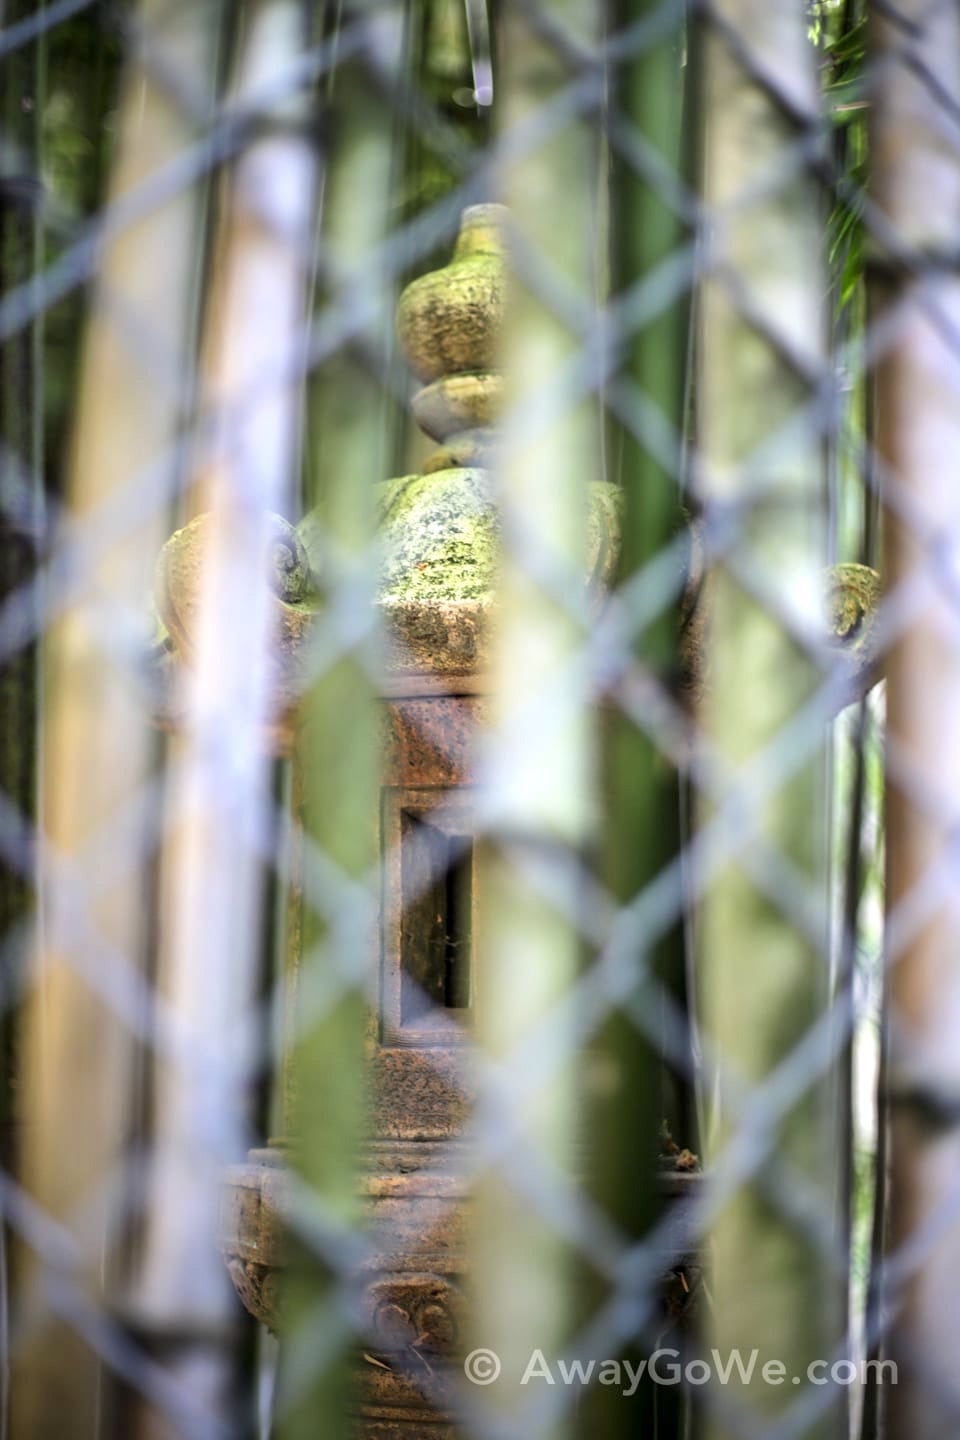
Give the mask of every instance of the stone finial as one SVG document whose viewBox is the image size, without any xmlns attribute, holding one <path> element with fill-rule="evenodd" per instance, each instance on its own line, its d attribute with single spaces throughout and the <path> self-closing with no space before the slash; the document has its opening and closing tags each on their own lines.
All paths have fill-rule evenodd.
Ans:
<svg viewBox="0 0 960 1440">
<path fill-rule="evenodd" d="M 423 474 L 389 481 L 381 491 L 381 529 L 385 543 L 380 599 L 391 641 L 390 658 L 395 669 L 446 677 L 482 673 L 486 666 L 500 550 L 500 514 L 489 466 L 504 395 L 503 375 L 499 368 L 508 284 L 506 256 L 506 208 L 488 203 L 466 209 L 450 264 L 413 281 L 401 295 L 397 315 L 398 338 L 415 376 L 426 383 L 412 398 L 412 410 L 422 430 L 442 445 L 426 463 Z M 612 580 L 616 562 L 618 491 L 584 476 L 585 504 L 589 516 L 585 582 L 600 592 Z"/>
<path fill-rule="evenodd" d="M 473 206 L 464 211 L 453 258 L 446 267 L 418 278 L 405 289 L 398 304 L 397 325 L 399 340 L 412 370 L 426 385 L 413 397 L 412 408 L 419 425 L 431 438 L 444 442 L 453 434 L 492 427 L 496 422 L 502 400 L 503 383 L 499 367 L 506 294 L 505 237 L 506 208 L 492 204 Z"/>
<path fill-rule="evenodd" d="M 397 310 L 397 332 L 411 368 L 423 381 L 436 382 L 447 376 L 495 370 L 498 366 L 505 298 L 504 228 L 507 212 L 504 206 L 492 204 L 469 207 L 463 213 L 459 235 L 449 265 L 414 280 L 402 293 Z"/>
</svg>

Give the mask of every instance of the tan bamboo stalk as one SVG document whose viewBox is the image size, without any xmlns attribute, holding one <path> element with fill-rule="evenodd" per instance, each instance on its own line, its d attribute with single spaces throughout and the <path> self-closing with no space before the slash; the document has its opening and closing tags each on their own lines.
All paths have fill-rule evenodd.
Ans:
<svg viewBox="0 0 960 1440">
<path fill-rule="evenodd" d="M 750 566 L 799 630 L 814 635 L 819 624 L 816 578 L 824 559 L 823 485 L 818 425 L 806 409 L 825 353 L 818 189 L 796 150 L 817 124 L 817 90 L 801 0 L 720 0 L 705 34 L 703 188 L 710 215 L 701 315 L 699 411 L 700 477 L 705 497 L 716 506 L 744 504 L 729 561 L 715 564 L 710 580 L 709 690 L 698 717 L 718 763 L 722 796 L 746 791 L 751 767 L 814 692 L 818 670 L 775 613 L 737 578 L 736 569 Z M 807 757 L 787 756 L 787 779 L 773 777 L 756 807 L 755 836 L 726 833 L 702 908 L 699 965 L 704 1037 L 729 1071 L 708 1162 L 722 1185 L 738 1130 L 738 1086 L 760 1087 L 822 1016 L 828 995 L 824 739 L 815 730 L 798 737 Z M 804 1377 L 809 1361 L 832 1358 L 842 1338 L 845 1275 L 767 1192 L 761 1175 L 735 1186 L 713 1219 L 710 1233 L 711 1301 L 706 1317 L 706 1345 L 721 1354 L 759 1352 L 752 1384 L 735 1381 L 718 1392 L 706 1433 L 731 1440 L 741 1430 L 724 1412 L 736 1404 L 775 1418 L 813 1394 Z M 833 1175 L 827 1080 L 811 1073 L 810 1084 L 770 1129 L 750 1137 L 771 1146 L 763 1171 L 786 1165 L 784 1194 L 799 1174 L 829 1223 Z M 790 862 L 816 907 L 818 940 L 802 933 L 736 858 L 740 843 L 747 857 L 762 842 Z M 830 1392 L 827 1410 L 803 1434 L 838 1434 L 842 1423 L 837 1393 Z M 770 1360 L 785 1366 L 785 1384 L 766 1384 L 761 1367 Z M 702 817 L 709 821 L 716 811 L 703 802 Z"/>
<path fill-rule="evenodd" d="M 44 917 L 35 984 L 25 1028 L 22 1084 L 24 1131 L 22 1181 L 43 1213 L 63 1229 L 64 1251 L 27 1256 L 21 1278 L 22 1299 L 41 1308 L 14 1372 L 13 1433 L 60 1440 L 94 1435 L 106 1402 L 99 1353 L 81 1322 L 69 1323 L 56 1301 L 39 1297 L 46 1266 L 51 1297 L 65 1285 L 69 1303 L 103 1301 L 117 1235 L 111 1190 L 115 1195 L 134 1093 L 133 1036 L 110 997 L 121 1003 L 125 981 L 143 974 L 147 844 L 144 824 L 130 817 L 151 778 L 156 745 L 134 663 L 148 642 L 146 582 L 165 528 L 164 510 L 145 504 L 137 524 L 109 533 L 111 507 L 147 466 L 169 452 L 181 419 L 191 362 L 199 229 L 198 195 L 184 192 L 111 240 L 103 252 L 84 351 L 67 490 L 70 520 L 85 541 L 101 547 L 85 557 L 80 595 L 46 635 L 42 795 L 41 889 Z M 131 56 L 119 109 L 117 156 L 108 197 L 114 202 L 178 155 L 192 137 L 192 127 L 167 91 Z M 164 0 L 144 0 L 137 13 L 145 44 L 189 81 L 200 104 L 211 99 L 212 10 L 178 10 L 173 18 Z"/>
<path fill-rule="evenodd" d="M 960 16 L 954 7 L 902 0 L 896 25 L 876 14 L 871 37 L 878 66 L 873 122 L 874 196 L 900 247 L 915 260 L 892 274 L 877 273 L 876 303 L 894 338 L 877 368 L 877 444 L 891 486 L 885 516 L 885 571 L 893 607 L 912 591 L 909 619 L 893 645 L 887 665 L 888 759 L 886 817 L 890 1049 L 888 1071 L 891 1159 L 887 1316 L 893 1325 L 888 1354 L 899 1364 L 898 1383 L 883 1396 L 890 1440 L 909 1435 L 919 1440 L 956 1432 L 960 1410 L 955 1341 L 960 1325 L 960 1137 L 957 1102 L 960 1091 L 960 917 L 957 912 L 954 845 L 960 810 L 960 625 L 949 585 L 940 578 L 960 555 L 960 505 L 954 468 L 960 440 L 960 360 L 955 339 L 960 307 L 955 218 L 960 206 L 960 136 L 954 119 L 960 58 Z M 921 537 L 937 536 L 939 560 Z M 930 897 L 917 908 L 918 890 Z M 947 119 L 946 95 L 955 106 Z"/>
<path fill-rule="evenodd" d="M 539 1394 L 518 1384 L 533 1351 L 556 1357 L 576 1334 L 574 1250 L 509 1177 L 510 1163 L 544 1164 L 569 1180 L 578 1121 L 573 1079 L 576 1043 L 557 1015 L 581 965 L 582 940 L 575 923 L 539 892 L 524 866 L 576 862 L 596 829 L 594 723 L 589 711 L 584 674 L 573 662 L 586 637 L 585 617 L 568 609 L 586 601 L 583 583 L 587 483 L 596 478 L 600 450 L 597 404 L 572 400 L 560 387 L 580 352 L 580 340 L 520 272 L 509 289 L 505 358 L 509 396 L 498 485 L 504 532 L 498 611 L 488 803 L 494 838 L 482 863 L 484 922 L 478 1014 L 482 1045 L 498 1076 L 481 1104 L 477 1144 L 490 1144 L 509 1128 L 512 1138 L 499 1169 L 484 1176 L 479 1188 L 474 1275 L 476 1344 L 495 1350 L 504 1365 L 502 1381 L 472 1398 L 516 1420 Z M 588 122 L 565 127 L 531 154 L 506 166 L 499 180 L 528 264 L 568 288 L 586 316 L 591 312 L 600 238 L 594 227 L 597 141 Z M 557 53 L 510 7 L 503 9 L 499 34 L 503 74 L 496 98 L 506 136 L 569 83 L 569 73 Z M 565 1 L 552 7 L 556 19 L 578 40 L 595 47 L 600 33 L 597 6 Z M 524 1074 L 533 1037 L 550 1017 L 557 1053 L 545 1076 L 531 1082 Z M 568 1406 L 562 1416 L 534 1428 L 538 1437 L 570 1434 Z"/>
<path fill-rule="evenodd" d="M 200 475 L 196 505 L 207 513 L 207 543 L 199 576 L 190 668 L 184 672 L 182 734 L 172 746 L 168 826 L 161 874 L 161 939 L 156 985 L 177 1030 L 178 1051 L 158 1066 L 155 1078 L 154 1155 L 141 1269 L 133 1295 L 144 1326 L 208 1337 L 205 1345 L 181 1344 L 171 1365 L 178 1384 L 224 1426 L 234 1401 L 236 1301 L 218 1247 L 218 1223 L 225 1167 L 246 1152 L 259 1027 L 256 1016 L 263 951 L 264 846 L 272 832 L 271 760 L 263 741 L 271 715 L 275 636 L 269 585 L 273 533 L 266 515 L 293 508 L 299 452 L 300 386 L 295 378 L 303 342 L 311 258 L 315 173 L 314 151 L 302 128 L 303 96 L 275 94 L 277 82 L 304 48 L 303 11 L 295 0 L 257 0 L 242 10 L 237 71 L 225 104 L 228 111 L 269 114 L 269 124 L 226 173 L 215 243 L 201 376 L 203 411 L 215 427 L 211 460 Z M 165 1433 L 155 1415 L 150 1434 Z"/>
<path fill-rule="evenodd" d="M 31 959 L 37 908 L 36 857 L 30 842 L 37 816 L 39 726 L 39 644 L 34 637 L 0 664 L 0 712 L 4 717 L 0 751 L 0 794 L 7 809 L 5 857 L 0 863 L 0 951 L 11 994 Z M 0 408 L 5 495 L 0 508 L 0 595 L 5 600 L 36 580 L 44 502 L 44 465 L 43 316 L 0 345 Z M 46 95 L 47 51 L 44 41 L 15 50 L 0 69 L 0 109 L 6 146 L 14 148 L 21 170 L 39 176 L 42 163 L 42 119 Z M 6 204 L 0 217 L 0 286 L 5 292 L 29 281 L 41 266 L 45 230 L 40 215 L 40 184 L 28 205 Z M 12 1003 L 0 1021 L 0 1165 L 14 1173 L 17 1160 L 19 1007 Z M 0 1345 L 5 1353 L 9 1342 L 11 1261 L 15 1252 L 15 1236 L 5 1225 L 0 1240 Z M 9 1366 L 5 1357 L 0 1367 L 0 1436 L 7 1440 L 9 1418 Z M 8 25 L 28 16 L 34 7 L 25 0 L 5 7 L 4 17 Z M 39 596 L 29 608 L 31 623 L 40 618 Z"/>
</svg>

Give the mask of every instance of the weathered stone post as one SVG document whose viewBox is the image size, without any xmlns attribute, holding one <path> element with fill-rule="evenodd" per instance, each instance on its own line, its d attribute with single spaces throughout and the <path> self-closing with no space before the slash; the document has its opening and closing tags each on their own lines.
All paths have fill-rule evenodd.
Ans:
<svg viewBox="0 0 960 1440">
<path fill-rule="evenodd" d="M 474 961 L 485 908 L 474 863 L 473 742 L 483 725 L 488 645 L 495 595 L 499 519 L 489 466 L 502 384 L 497 359 L 505 287 L 501 208 L 490 204 L 466 210 L 452 264 L 411 284 L 399 301 L 398 328 L 402 346 L 423 387 L 412 400 L 418 423 L 440 445 L 421 473 L 382 484 L 380 510 L 384 557 L 379 596 L 389 646 L 382 698 L 383 759 L 380 826 L 383 872 L 378 1009 L 370 1012 L 368 1034 L 371 1130 L 359 1183 L 369 1205 L 371 1243 L 363 1306 L 369 1331 L 365 1349 L 384 1363 L 359 1362 L 360 1429 L 365 1436 L 454 1434 L 443 1414 L 444 1369 L 455 1359 L 464 1328 L 463 1298 L 469 1167 L 463 1135 L 470 1111 L 471 1024 L 484 987 Z M 222 1237 L 228 1265 L 244 1305 L 263 1322 L 282 1333 L 279 1275 L 284 1262 L 283 1218 L 287 1183 L 282 1146 L 254 1153 L 229 1179 Z M 592 563 L 584 584 L 603 586 L 615 561 L 615 491 L 595 484 L 591 509 Z M 294 656 L 305 639 L 297 586 L 303 559 L 297 551 L 285 573 L 284 647 Z M 287 543 L 309 551 L 312 523 L 309 517 Z"/>
</svg>

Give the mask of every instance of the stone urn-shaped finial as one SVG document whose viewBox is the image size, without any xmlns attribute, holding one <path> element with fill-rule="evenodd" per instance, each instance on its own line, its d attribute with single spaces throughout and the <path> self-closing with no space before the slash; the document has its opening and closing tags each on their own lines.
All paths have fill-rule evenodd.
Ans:
<svg viewBox="0 0 960 1440">
<path fill-rule="evenodd" d="M 502 400 L 503 383 L 499 365 L 506 292 L 504 249 L 505 207 L 490 204 L 471 207 L 464 212 L 453 258 L 448 266 L 414 281 L 403 293 L 398 307 L 397 326 L 400 343 L 415 375 L 426 384 L 413 398 L 412 407 L 419 426 L 432 438 L 443 443 L 455 435 L 468 438 L 460 451 L 465 459 L 473 431 L 488 431 L 497 421 Z"/>
<path fill-rule="evenodd" d="M 390 641 L 390 667 L 401 672 L 429 672 L 449 679 L 486 670 L 497 579 L 500 530 L 494 463 L 496 430 L 505 392 L 499 363 L 508 284 L 505 235 L 508 213 L 503 205 L 485 204 L 466 209 L 451 263 L 412 282 L 401 295 L 397 315 L 398 336 L 413 373 L 426 384 L 412 398 L 412 408 L 421 428 L 440 445 L 420 474 L 385 482 L 380 493 L 384 555 L 380 600 Z M 590 539 L 584 583 L 600 594 L 613 578 L 618 546 L 618 493 L 616 487 L 584 477 Z"/>
</svg>

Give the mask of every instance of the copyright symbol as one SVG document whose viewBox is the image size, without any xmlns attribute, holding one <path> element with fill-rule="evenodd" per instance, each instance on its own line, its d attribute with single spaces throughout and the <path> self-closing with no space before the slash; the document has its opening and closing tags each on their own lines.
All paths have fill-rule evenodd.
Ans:
<svg viewBox="0 0 960 1440">
<path fill-rule="evenodd" d="M 499 1356 L 492 1350 L 485 1348 L 479 1348 L 471 1351 L 464 1361 L 464 1372 L 468 1380 L 473 1384 L 483 1386 L 488 1385 L 496 1381 L 500 1375 L 502 1366 Z"/>
</svg>

